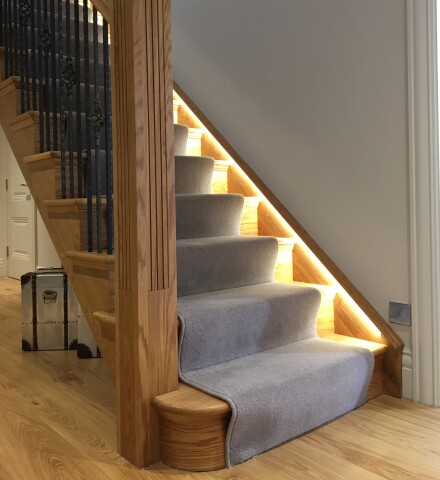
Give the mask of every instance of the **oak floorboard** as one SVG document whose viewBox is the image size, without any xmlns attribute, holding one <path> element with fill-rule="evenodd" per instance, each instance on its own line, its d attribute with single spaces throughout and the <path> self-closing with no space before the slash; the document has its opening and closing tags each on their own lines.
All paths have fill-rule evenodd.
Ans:
<svg viewBox="0 0 440 480">
<path fill-rule="evenodd" d="M 115 393 L 112 381 L 101 359 L 78 360 L 73 352 L 22 352 L 20 346 L 20 285 L 18 281 L 0 278 L 0 480 L 111 480 L 342 480 L 438 480 L 440 476 L 440 410 L 386 396 L 380 396 L 359 409 L 310 433 L 232 469 L 206 473 L 193 473 L 177 471 L 160 464 L 139 471 L 116 453 Z"/>
</svg>

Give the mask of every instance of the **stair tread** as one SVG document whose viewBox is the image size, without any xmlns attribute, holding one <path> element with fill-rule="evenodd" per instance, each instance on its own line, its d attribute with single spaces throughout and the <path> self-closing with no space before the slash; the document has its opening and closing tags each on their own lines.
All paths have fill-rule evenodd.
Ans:
<svg viewBox="0 0 440 480">
<path fill-rule="evenodd" d="M 88 202 L 88 198 L 68 198 L 64 199 L 60 199 L 44 200 L 43 205 L 49 208 L 55 208 L 59 207 L 60 208 L 68 206 L 87 206 Z M 101 198 L 102 207 L 106 206 L 107 202 L 107 198 L 105 196 Z M 96 196 L 92 200 L 92 204 L 96 204 Z"/>
<path fill-rule="evenodd" d="M 338 334 L 334 334 L 324 337 L 329 340 L 330 340 L 347 345 L 360 347 L 365 348 L 371 351 L 375 357 L 383 354 L 389 349 L 386 345 L 379 343 L 360 339 L 342 335 Z"/>
<path fill-rule="evenodd" d="M 225 401 L 210 395 L 186 384 L 179 383 L 178 390 L 156 397 L 153 402 L 156 407 L 162 412 L 179 414 L 180 415 L 199 415 L 204 414 L 213 415 L 229 415 L 231 411 L 229 404 Z M 377 356 L 387 351 L 386 345 L 376 343 L 341 335 L 334 334 L 324 338 L 338 343 L 365 348 L 372 351 L 373 355 Z"/>
<path fill-rule="evenodd" d="M 85 261 L 87 262 L 100 264 L 107 265 L 114 265 L 114 255 L 110 255 L 105 253 L 89 252 L 79 251 L 75 251 L 71 250 L 66 252 L 66 257 L 73 260 Z"/>
</svg>

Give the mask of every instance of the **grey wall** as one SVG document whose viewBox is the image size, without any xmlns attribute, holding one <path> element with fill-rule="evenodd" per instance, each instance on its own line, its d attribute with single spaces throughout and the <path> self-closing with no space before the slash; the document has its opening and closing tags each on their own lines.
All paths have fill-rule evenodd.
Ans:
<svg viewBox="0 0 440 480">
<path fill-rule="evenodd" d="M 409 301 L 408 189 L 407 180 L 405 0 L 173 0 L 174 77 L 217 127 L 374 306 L 387 319 L 389 299 Z"/>
</svg>

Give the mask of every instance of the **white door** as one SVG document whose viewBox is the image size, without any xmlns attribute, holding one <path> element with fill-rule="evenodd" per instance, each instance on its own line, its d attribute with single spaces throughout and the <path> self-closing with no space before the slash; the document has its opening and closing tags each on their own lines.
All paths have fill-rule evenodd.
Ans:
<svg viewBox="0 0 440 480">
<path fill-rule="evenodd" d="M 25 273 L 35 270 L 36 264 L 36 214 L 35 205 L 20 169 L 7 142 L 3 147 L 3 152 L 8 156 L 9 169 L 7 198 L 8 234 L 8 246 L 9 250 L 8 265 L 8 276 L 19 279 Z"/>
</svg>

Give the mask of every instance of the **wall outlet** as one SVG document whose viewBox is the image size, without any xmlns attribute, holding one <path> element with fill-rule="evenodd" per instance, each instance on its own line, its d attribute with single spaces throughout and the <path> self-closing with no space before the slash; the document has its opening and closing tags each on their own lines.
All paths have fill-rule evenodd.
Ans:
<svg viewBox="0 0 440 480">
<path fill-rule="evenodd" d="M 389 303 L 389 322 L 409 326 L 411 325 L 411 305 L 403 302 L 391 301 Z"/>
</svg>

